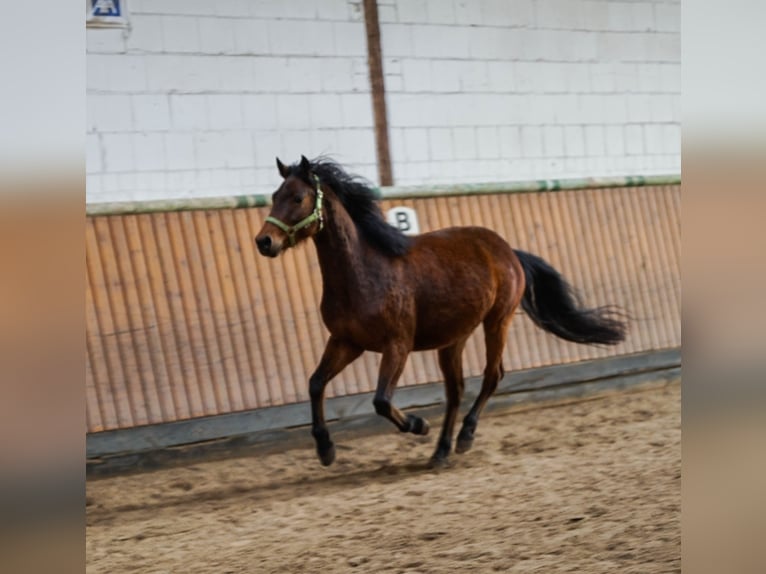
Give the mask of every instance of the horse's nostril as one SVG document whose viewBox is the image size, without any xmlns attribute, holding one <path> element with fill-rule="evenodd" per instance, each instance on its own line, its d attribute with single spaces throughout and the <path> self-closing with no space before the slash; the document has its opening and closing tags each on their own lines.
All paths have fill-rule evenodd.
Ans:
<svg viewBox="0 0 766 574">
<path fill-rule="evenodd" d="M 269 251 L 272 242 L 270 236 L 262 236 L 264 237 L 256 238 L 256 242 L 258 249 L 262 252 Z"/>
</svg>

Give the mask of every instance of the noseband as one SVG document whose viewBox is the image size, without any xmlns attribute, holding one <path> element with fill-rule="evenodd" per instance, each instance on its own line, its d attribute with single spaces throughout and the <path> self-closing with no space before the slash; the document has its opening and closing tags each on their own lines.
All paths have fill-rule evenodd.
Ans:
<svg viewBox="0 0 766 574">
<path fill-rule="evenodd" d="M 268 216 L 265 221 L 273 224 L 283 231 L 287 234 L 289 244 L 292 248 L 296 243 L 296 236 L 297 232 L 317 221 L 319 222 L 319 230 L 321 231 L 323 227 L 323 220 L 322 205 L 323 193 L 321 189 L 319 178 L 315 175 L 312 175 L 316 184 L 316 202 L 313 212 L 308 216 L 294 225 L 289 226 L 275 217 Z"/>
</svg>

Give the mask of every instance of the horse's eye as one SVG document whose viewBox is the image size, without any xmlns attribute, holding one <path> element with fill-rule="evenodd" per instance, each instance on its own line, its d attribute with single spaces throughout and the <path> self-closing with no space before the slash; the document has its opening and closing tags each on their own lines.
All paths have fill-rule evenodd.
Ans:
<svg viewBox="0 0 766 574">
<path fill-rule="evenodd" d="M 293 199 L 295 203 L 299 203 L 298 204 L 302 203 L 303 199 L 303 196 L 301 195 L 295 195 Z"/>
</svg>

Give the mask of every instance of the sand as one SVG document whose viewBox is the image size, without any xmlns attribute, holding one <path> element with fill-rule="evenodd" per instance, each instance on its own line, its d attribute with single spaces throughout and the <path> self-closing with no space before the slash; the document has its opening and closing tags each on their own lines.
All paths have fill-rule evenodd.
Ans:
<svg viewBox="0 0 766 574">
<path fill-rule="evenodd" d="M 300 448 L 207 462 L 87 482 L 87 571 L 91 573 L 151 572 L 194 573 L 289 573 L 388 572 L 394 573 L 513 572 L 643 573 L 680 572 L 681 431 L 679 382 L 637 391 L 624 391 L 586 400 L 522 406 L 486 414 L 480 422 L 473 450 L 463 455 L 452 455 L 452 466 L 437 471 L 425 468 L 435 443 L 439 420 L 431 420 L 432 434 L 422 438 L 391 431 L 373 436 L 349 436 L 337 441 L 338 457 L 332 468 L 321 467 L 311 448 Z"/>
</svg>

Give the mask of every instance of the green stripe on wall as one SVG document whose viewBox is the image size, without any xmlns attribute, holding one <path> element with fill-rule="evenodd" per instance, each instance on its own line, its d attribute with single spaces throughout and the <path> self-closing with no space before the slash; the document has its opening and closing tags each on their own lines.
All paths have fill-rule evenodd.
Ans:
<svg viewBox="0 0 766 574">
<path fill-rule="evenodd" d="M 455 184 L 374 188 L 376 195 L 379 199 L 410 199 L 434 197 L 538 192 L 619 187 L 634 187 L 664 185 L 677 185 L 681 183 L 681 174 L 668 175 L 604 177 L 537 180 L 475 184 Z M 270 205 L 271 197 L 267 194 L 254 194 L 250 195 L 176 199 L 167 199 L 144 201 L 91 203 L 86 205 L 86 215 L 91 216 L 101 216 L 163 212 L 250 208 Z"/>
</svg>

